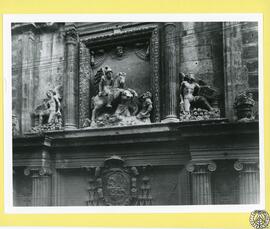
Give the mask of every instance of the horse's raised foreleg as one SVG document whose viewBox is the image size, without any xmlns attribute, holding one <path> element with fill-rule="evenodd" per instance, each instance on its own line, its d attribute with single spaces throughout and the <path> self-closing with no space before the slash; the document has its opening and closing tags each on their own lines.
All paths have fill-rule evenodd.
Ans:
<svg viewBox="0 0 270 229">
<path fill-rule="evenodd" d="M 39 117 L 39 125 L 41 126 L 43 123 L 43 113 L 40 113 L 38 117 Z"/>
<path fill-rule="evenodd" d="M 92 111 L 92 115 L 91 120 L 93 124 L 95 121 L 96 116 L 96 112 L 97 108 L 95 106 Z"/>
</svg>

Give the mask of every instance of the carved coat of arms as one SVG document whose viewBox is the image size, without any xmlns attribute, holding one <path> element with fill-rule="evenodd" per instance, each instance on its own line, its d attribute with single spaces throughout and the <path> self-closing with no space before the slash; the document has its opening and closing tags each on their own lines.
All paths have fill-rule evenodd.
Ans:
<svg viewBox="0 0 270 229">
<path fill-rule="evenodd" d="M 150 193 L 151 188 L 149 184 L 149 178 L 143 174 L 140 181 L 141 185 L 138 193 L 138 181 L 139 173 L 137 167 L 128 167 L 124 166 L 124 161 L 121 157 L 117 156 L 112 156 L 104 161 L 104 166 L 94 168 L 94 173 L 91 173 L 91 168 L 88 170 L 92 175 L 89 181 L 89 185 L 88 189 L 89 193 L 89 198 L 87 201 L 87 205 L 92 206 L 101 206 L 108 205 L 113 206 L 136 205 L 152 205 L 152 197 Z"/>
<path fill-rule="evenodd" d="M 121 169 L 115 168 L 117 169 L 112 169 L 105 174 L 103 180 L 103 187 L 104 199 L 107 205 L 125 205 L 129 204 L 131 195 L 130 194 L 130 176 Z"/>
</svg>

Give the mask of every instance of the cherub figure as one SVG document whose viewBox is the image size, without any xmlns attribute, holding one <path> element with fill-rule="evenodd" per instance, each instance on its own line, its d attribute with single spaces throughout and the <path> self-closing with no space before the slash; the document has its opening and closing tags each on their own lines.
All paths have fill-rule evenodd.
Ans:
<svg viewBox="0 0 270 229">
<path fill-rule="evenodd" d="M 35 114 L 38 115 L 39 119 L 39 125 L 41 126 L 45 124 L 49 124 L 56 123 L 61 115 L 61 104 L 60 99 L 61 101 L 60 90 L 61 86 L 59 86 L 54 89 L 55 90 L 48 90 L 46 93 L 47 98 L 42 101 L 44 102 L 35 109 Z"/>
</svg>

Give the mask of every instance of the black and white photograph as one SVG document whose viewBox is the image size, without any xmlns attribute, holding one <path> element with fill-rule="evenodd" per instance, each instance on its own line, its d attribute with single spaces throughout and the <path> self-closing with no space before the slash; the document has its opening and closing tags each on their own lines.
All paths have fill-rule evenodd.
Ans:
<svg viewBox="0 0 270 229">
<path fill-rule="evenodd" d="M 133 21 L 70 21 L 67 14 L 67 22 L 49 19 L 45 21 L 12 20 L 9 27 L 11 52 L 10 81 L 10 113 L 8 117 L 12 134 L 10 147 L 11 163 L 5 165 L 10 167 L 11 201 L 13 207 L 80 207 L 91 208 L 100 206 L 107 207 L 132 206 L 137 209 L 146 209 L 152 206 L 182 207 L 197 206 L 245 206 L 262 204 L 264 200 L 263 181 L 263 161 L 261 131 L 263 110 L 260 83 L 262 79 L 260 52 L 260 20 L 229 20 L 203 20 L 181 20 L 161 21 L 157 20 Z"/>
</svg>

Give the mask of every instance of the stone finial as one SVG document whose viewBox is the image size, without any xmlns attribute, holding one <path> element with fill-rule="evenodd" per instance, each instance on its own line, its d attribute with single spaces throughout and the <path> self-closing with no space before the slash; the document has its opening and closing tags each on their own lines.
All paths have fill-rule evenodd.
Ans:
<svg viewBox="0 0 270 229">
<path fill-rule="evenodd" d="M 233 106 L 236 111 L 237 119 L 238 121 L 242 122 L 246 122 L 251 121 L 255 119 L 254 114 L 253 108 L 255 104 L 252 93 L 250 92 L 244 92 L 235 97 L 235 101 Z"/>
</svg>

